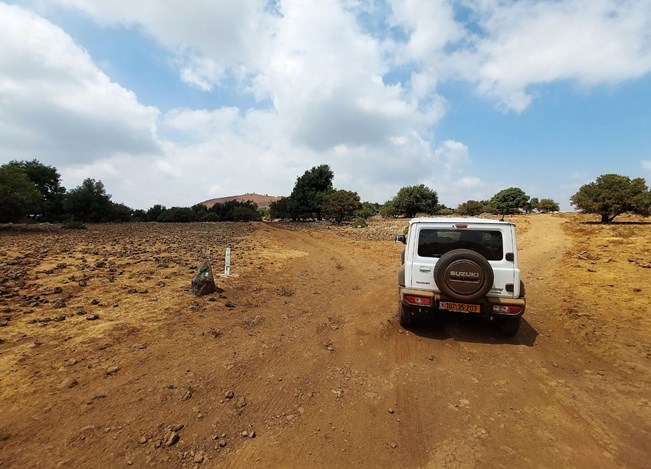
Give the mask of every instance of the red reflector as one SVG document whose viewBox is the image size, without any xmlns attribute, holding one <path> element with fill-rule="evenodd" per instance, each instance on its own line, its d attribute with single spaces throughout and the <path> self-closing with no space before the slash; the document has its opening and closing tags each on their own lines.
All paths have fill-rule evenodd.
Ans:
<svg viewBox="0 0 651 469">
<path fill-rule="evenodd" d="M 411 295 L 405 295 L 405 301 L 410 304 L 421 306 L 430 306 L 431 304 L 431 298 Z"/>
<path fill-rule="evenodd" d="M 497 313 L 506 314 L 518 314 L 522 311 L 522 307 L 520 306 L 508 305 L 494 305 L 492 308 L 493 312 Z"/>
<path fill-rule="evenodd" d="M 469 226 L 466 224 L 458 224 L 453 226 L 456 228 L 459 229 L 465 229 Z"/>
</svg>

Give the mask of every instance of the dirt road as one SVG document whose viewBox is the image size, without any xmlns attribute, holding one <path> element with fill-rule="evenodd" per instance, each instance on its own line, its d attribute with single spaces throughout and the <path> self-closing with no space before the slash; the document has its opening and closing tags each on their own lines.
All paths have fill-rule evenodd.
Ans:
<svg viewBox="0 0 651 469">
<path fill-rule="evenodd" d="M 638 366 L 624 367 L 576 337 L 563 315 L 574 288 L 561 273 L 573 241 L 562 228 L 563 217 L 529 217 L 519 225 L 521 266 L 527 285 L 528 306 L 525 323 L 516 339 L 503 338 L 488 325 L 467 317 L 421 324 L 408 331 L 396 323 L 396 275 L 400 246 L 388 241 L 370 241 L 324 231 L 284 229 L 280 226 L 259 224 L 236 248 L 233 271 L 239 275 L 219 281 L 224 290 L 221 298 L 194 298 L 187 292 L 188 274 L 170 277 L 152 302 L 148 292 L 128 313 L 112 319 L 107 305 L 100 329 L 84 329 L 83 338 L 70 320 L 56 324 L 52 332 L 39 331 L 40 342 L 34 347 L 35 332 L 15 318 L 10 323 L 17 331 L 1 344 L 2 362 L 0 467 L 149 467 L 604 467 L 645 467 L 651 451 L 650 377 L 644 357 Z M 153 271 L 145 286 L 159 281 Z M 91 295 L 109 305 L 98 290 Z"/>
</svg>

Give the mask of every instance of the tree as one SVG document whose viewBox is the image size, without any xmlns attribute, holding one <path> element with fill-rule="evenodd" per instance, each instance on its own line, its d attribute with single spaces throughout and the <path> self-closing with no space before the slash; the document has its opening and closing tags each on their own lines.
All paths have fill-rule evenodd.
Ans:
<svg viewBox="0 0 651 469">
<path fill-rule="evenodd" d="M 61 184 L 61 177 L 56 168 L 52 166 L 44 165 L 35 159 L 31 161 L 12 161 L 7 165 L 21 169 L 43 197 L 44 201 L 39 213 L 37 214 L 40 219 L 48 221 L 53 221 L 61 219 L 63 212 L 63 200 L 66 189 Z"/>
<path fill-rule="evenodd" d="M 148 209 L 146 213 L 146 217 L 147 221 L 157 221 L 159 216 L 165 211 L 168 209 L 164 206 L 160 204 L 156 204 Z"/>
<path fill-rule="evenodd" d="M 134 211 L 129 207 L 123 204 L 111 202 L 110 211 L 107 215 L 105 221 L 127 222 L 131 221 L 132 217 Z"/>
<path fill-rule="evenodd" d="M 333 220 L 337 223 L 341 223 L 344 219 L 353 217 L 356 211 L 360 209 L 362 206 L 359 195 L 355 192 L 344 190 L 336 190 L 325 195 L 322 204 L 322 212 L 324 217 Z"/>
<path fill-rule="evenodd" d="M 63 204 L 64 209 L 75 221 L 92 222 L 98 222 L 110 220 L 112 207 L 111 196 L 106 193 L 103 183 L 90 178 L 83 180 L 81 185 L 67 193 L 64 199 Z"/>
<path fill-rule="evenodd" d="M 458 206 L 457 211 L 458 214 L 464 216 L 475 216 L 479 215 L 484 212 L 484 204 L 481 202 L 473 200 L 469 200 L 463 203 Z"/>
<path fill-rule="evenodd" d="M 322 205 L 323 199 L 327 193 L 333 190 L 332 182 L 335 175 L 328 165 L 322 165 L 311 168 L 298 178 L 290 197 L 294 203 L 289 205 L 293 212 L 291 218 L 313 218 L 322 219 Z"/>
<path fill-rule="evenodd" d="M 409 186 L 401 188 L 396 196 L 392 201 L 398 213 L 410 218 L 414 217 L 418 212 L 433 213 L 437 210 L 438 197 L 436 192 L 430 189 L 423 184 L 415 186 Z"/>
<path fill-rule="evenodd" d="M 552 199 L 548 198 L 541 198 L 536 208 L 542 213 L 555 212 L 561 211 L 560 210 L 559 204 Z"/>
<path fill-rule="evenodd" d="M 380 215 L 384 218 L 396 218 L 398 215 L 398 213 L 393 200 L 389 200 L 391 201 L 388 201 L 380 207 Z"/>
<path fill-rule="evenodd" d="M 271 203 L 269 207 L 269 215 L 271 219 L 287 219 L 291 218 L 291 212 L 290 207 L 291 199 L 287 197 L 282 197 L 284 198 L 278 200 Z"/>
<path fill-rule="evenodd" d="M 10 165 L 4 165 L 0 167 L 0 222 L 17 222 L 22 220 L 27 216 L 36 213 L 41 209 L 43 201 L 42 196 L 23 170 L 16 166 Z"/>
<path fill-rule="evenodd" d="M 651 211 L 651 193 L 643 178 L 636 178 L 632 180 L 628 177 L 615 174 L 606 174 L 598 177 L 595 182 L 583 185 L 576 194 L 571 197 L 571 204 L 584 213 L 600 214 L 602 223 L 610 223 L 616 216 L 628 212 L 648 216 Z"/>
<path fill-rule="evenodd" d="M 162 222 L 193 222 L 197 221 L 197 215 L 191 208 L 187 207 L 172 207 L 167 209 L 160 213 L 157 221 Z"/>
<path fill-rule="evenodd" d="M 498 211 L 499 213 L 508 214 L 514 211 L 519 211 L 519 209 L 524 208 L 530 198 L 519 188 L 512 187 L 503 190 L 494 195 L 490 202 Z"/>
<path fill-rule="evenodd" d="M 538 198 L 534 197 L 529 200 L 525 205 L 525 213 L 531 213 L 534 211 L 539 209 L 539 205 L 540 203 Z"/>
<path fill-rule="evenodd" d="M 356 211 L 355 215 L 360 218 L 367 219 L 377 213 L 379 208 L 379 204 L 375 203 L 366 202 L 362 202 L 362 206 Z"/>
</svg>

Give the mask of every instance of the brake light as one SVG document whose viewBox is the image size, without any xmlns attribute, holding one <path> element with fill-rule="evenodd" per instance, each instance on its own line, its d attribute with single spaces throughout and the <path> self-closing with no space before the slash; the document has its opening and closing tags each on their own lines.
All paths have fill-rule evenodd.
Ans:
<svg viewBox="0 0 651 469">
<path fill-rule="evenodd" d="M 465 229 L 469 226 L 466 224 L 457 224 L 453 226 L 456 228 L 459 229 Z"/>
<path fill-rule="evenodd" d="M 522 307 L 521 306 L 509 305 L 495 305 L 491 308 L 494 313 L 507 314 L 518 314 L 522 311 Z"/>
<path fill-rule="evenodd" d="M 420 306 L 429 306 L 432 304 L 432 300 L 430 297 L 426 297 L 411 295 L 405 295 L 405 301 L 410 304 Z"/>
</svg>

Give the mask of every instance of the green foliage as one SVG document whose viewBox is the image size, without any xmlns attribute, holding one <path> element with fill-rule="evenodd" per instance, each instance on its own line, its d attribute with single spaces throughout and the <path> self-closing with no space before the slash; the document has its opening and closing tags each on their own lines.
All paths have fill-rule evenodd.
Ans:
<svg viewBox="0 0 651 469">
<path fill-rule="evenodd" d="M 63 214 L 63 200 L 66 189 L 61 184 L 61 179 L 60 175 L 55 167 L 44 165 L 35 159 L 31 161 L 12 161 L 6 165 L 21 169 L 27 176 L 42 196 L 44 201 L 40 208 L 39 213 L 35 213 L 38 219 L 44 221 L 56 221 L 61 219 Z"/>
<path fill-rule="evenodd" d="M 558 203 L 556 203 L 553 199 L 547 198 L 542 198 L 538 203 L 535 208 L 541 213 L 556 212 L 560 211 L 560 207 Z"/>
<path fill-rule="evenodd" d="M 108 216 L 107 221 L 122 222 L 128 222 L 132 220 L 133 210 L 127 206 L 123 204 L 117 203 L 112 202 Z"/>
<path fill-rule="evenodd" d="M 86 222 L 95 222 L 110 221 L 111 215 L 112 203 L 109 196 L 106 192 L 103 183 L 90 178 L 83 181 L 81 185 L 67 193 L 64 199 L 63 204 L 64 209 L 74 220 Z"/>
<path fill-rule="evenodd" d="M 0 167 L 0 222 L 16 222 L 21 221 L 29 215 L 33 215 L 41 210 L 43 203 L 43 198 L 35 186 L 28 177 L 25 171 L 14 165 L 8 164 Z"/>
<path fill-rule="evenodd" d="M 164 206 L 159 204 L 156 204 L 147 210 L 146 215 L 147 222 L 148 221 L 157 221 L 159 217 L 163 212 L 167 210 L 168 209 Z"/>
<path fill-rule="evenodd" d="M 160 213 L 158 217 L 157 221 L 162 222 L 193 222 L 197 221 L 197 215 L 191 208 L 187 207 L 172 207 L 167 209 Z"/>
<path fill-rule="evenodd" d="M 323 198 L 322 205 L 322 213 L 325 218 L 335 221 L 337 223 L 341 223 L 344 219 L 348 219 L 353 217 L 356 211 L 362 207 L 359 196 L 356 192 L 344 190 L 338 190 L 327 193 Z"/>
<path fill-rule="evenodd" d="M 148 220 L 146 211 L 145 211 L 141 209 L 137 209 L 132 211 L 130 221 L 135 222 L 144 222 Z"/>
<path fill-rule="evenodd" d="M 437 210 L 438 197 L 436 192 L 428 188 L 423 184 L 415 186 L 409 186 L 401 188 L 396 196 L 392 201 L 398 214 L 411 218 L 420 212 L 432 214 Z"/>
<path fill-rule="evenodd" d="M 482 202 L 473 200 L 468 200 L 458 206 L 457 211 L 458 214 L 464 216 L 475 216 L 479 215 L 484 212 L 484 206 L 485 206 Z"/>
<path fill-rule="evenodd" d="M 271 203 L 269 207 L 269 215 L 271 219 L 290 219 L 292 211 L 290 206 L 292 203 L 291 199 L 287 197 L 282 197 L 284 198 L 278 200 Z"/>
<path fill-rule="evenodd" d="M 490 202 L 499 213 L 506 214 L 517 212 L 526 205 L 530 198 L 519 188 L 512 187 L 503 190 L 494 195 Z"/>
<path fill-rule="evenodd" d="M 216 203 L 209 209 L 209 213 L 216 214 L 216 218 L 211 221 L 249 221 L 260 220 L 261 216 L 258 210 L 257 204 L 251 201 L 242 202 L 233 200 L 222 203 Z"/>
<path fill-rule="evenodd" d="M 358 218 L 366 219 L 378 213 L 379 209 L 379 204 L 367 202 L 363 202 L 361 208 L 355 212 L 355 216 L 360 217 Z"/>
<path fill-rule="evenodd" d="M 360 217 L 353 222 L 352 227 L 357 228 L 364 228 L 368 227 L 368 225 L 365 219 Z"/>
<path fill-rule="evenodd" d="M 539 209 L 540 202 L 538 198 L 534 197 L 535 198 L 532 198 L 526 203 L 524 207 L 525 213 L 531 213 Z"/>
<path fill-rule="evenodd" d="M 384 218 L 395 218 L 398 216 L 398 212 L 396 208 L 393 200 L 389 201 L 388 201 L 384 204 L 382 206 L 379 211 L 380 215 Z"/>
<path fill-rule="evenodd" d="M 583 185 L 576 194 L 571 197 L 571 203 L 583 212 L 600 214 L 602 223 L 610 223 L 616 216 L 628 212 L 648 216 L 651 211 L 651 193 L 643 178 L 632 179 L 628 177 L 615 174 L 606 174 L 598 177 L 595 182 Z"/>
<path fill-rule="evenodd" d="M 445 206 L 439 206 L 441 207 L 436 210 L 436 215 L 445 216 L 453 215 L 454 214 L 454 210 L 449 208 Z"/>
<path fill-rule="evenodd" d="M 335 175 L 328 165 L 321 165 L 312 168 L 299 177 L 290 196 L 292 203 L 288 204 L 293 219 L 302 219 L 313 218 L 322 219 L 322 205 L 324 197 L 333 190 L 332 182 Z"/>
</svg>

